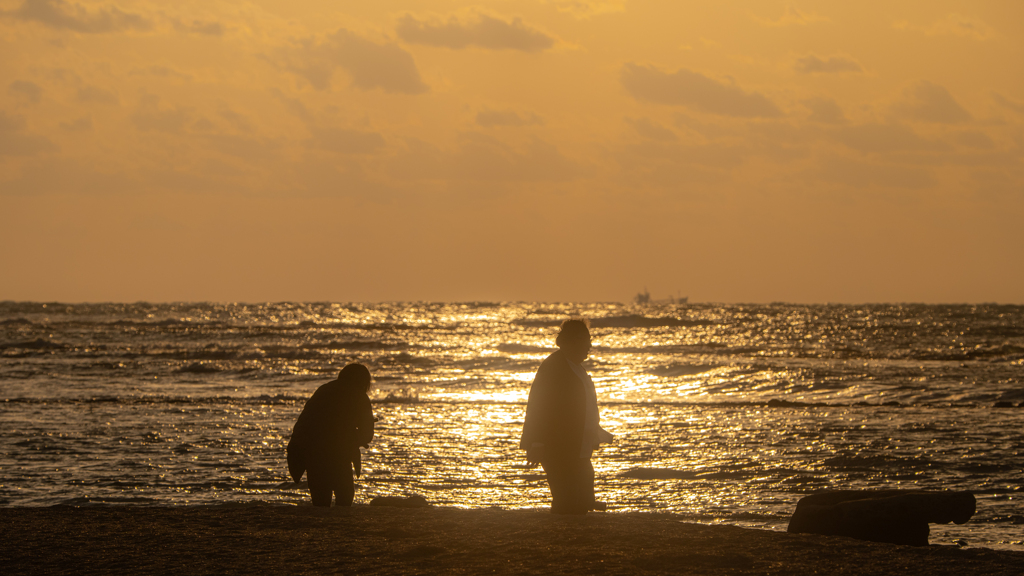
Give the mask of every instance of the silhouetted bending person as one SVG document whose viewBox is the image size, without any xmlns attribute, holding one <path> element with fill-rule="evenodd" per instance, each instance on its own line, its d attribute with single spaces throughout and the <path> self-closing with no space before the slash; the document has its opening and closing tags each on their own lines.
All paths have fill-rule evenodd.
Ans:
<svg viewBox="0 0 1024 576">
<path fill-rule="evenodd" d="M 371 382 L 371 376 L 367 368 L 360 364 L 349 364 L 342 369 L 337 379 L 319 387 L 305 405 L 296 422 L 287 449 L 289 472 L 295 482 L 299 482 L 305 471 L 313 505 L 330 507 L 334 494 L 337 506 L 351 506 L 354 498 L 353 466 L 357 477 L 361 470 L 360 446 L 367 446 L 373 437 L 374 419 L 367 392 Z"/>
<path fill-rule="evenodd" d="M 527 462 L 532 465 L 541 464 L 546 474 L 552 497 L 551 513 L 560 514 L 585 514 L 590 510 L 604 510 L 606 505 L 594 499 L 594 472 L 591 462 L 592 451 L 601 443 L 612 441 L 612 435 L 600 427 L 596 393 L 593 382 L 581 364 L 587 357 L 591 348 L 591 339 L 587 322 L 583 320 L 566 320 L 562 325 L 556 341 L 559 349 L 542 362 L 531 387 L 520 446 L 527 451 Z"/>
</svg>

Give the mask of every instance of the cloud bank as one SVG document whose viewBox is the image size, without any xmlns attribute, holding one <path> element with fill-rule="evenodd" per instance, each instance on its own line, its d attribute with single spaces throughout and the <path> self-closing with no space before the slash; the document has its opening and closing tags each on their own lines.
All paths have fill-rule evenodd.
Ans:
<svg viewBox="0 0 1024 576">
<path fill-rule="evenodd" d="M 641 137 L 650 140 L 662 142 L 674 142 L 678 140 L 678 136 L 672 130 L 653 123 L 648 118 L 639 118 L 637 119 L 627 118 L 626 121 Z"/>
<path fill-rule="evenodd" d="M 464 23 L 453 17 L 443 23 L 437 23 L 422 21 L 410 15 L 406 15 L 398 21 L 397 32 L 400 38 L 409 43 L 456 49 L 463 49 L 471 46 L 493 50 L 513 50 L 531 53 L 540 52 L 551 48 L 554 44 L 554 38 L 523 23 L 521 19 L 516 18 L 509 22 L 483 14 L 474 22 Z"/>
<path fill-rule="evenodd" d="M 354 87 L 366 90 L 379 89 L 389 93 L 417 94 L 426 93 L 430 89 L 422 80 L 412 56 L 395 43 L 377 43 L 359 36 L 345 29 L 340 29 L 321 40 L 308 39 L 296 47 L 283 52 L 285 68 L 307 80 L 316 90 L 329 90 L 334 71 L 339 68 L 347 72 Z"/>
<path fill-rule="evenodd" d="M 968 122 L 973 119 L 970 113 L 961 106 L 944 87 L 927 81 L 921 80 L 908 87 L 904 92 L 904 100 L 895 104 L 893 108 L 896 112 L 915 120 L 946 124 L 952 124 Z"/>
<path fill-rule="evenodd" d="M 38 23 L 56 29 L 92 34 L 118 32 L 129 30 L 150 30 L 154 24 L 148 19 L 138 14 L 123 11 L 115 6 L 90 10 L 79 5 L 61 0 L 25 0 L 23 4 L 9 14 L 15 18 Z"/>
<path fill-rule="evenodd" d="M 634 64 L 626 64 L 621 71 L 621 83 L 632 96 L 639 100 L 674 106 L 684 106 L 697 110 L 725 116 L 748 118 L 771 118 L 783 116 L 781 110 L 765 96 L 756 92 L 748 92 L 732 84 L 723 83 L 696 72 L 680 69 L 673 73 L 667 73 L 652 67 Z"/>
<path fill-rule="evenodd" d="M 13 95 L 27 102 L 35 104 L 40 102 L 42 98 L 42 88 L 37 84 L 33 82 L 20 80 L 17 80 L 10 83 L 7 90 Z"/>
<path fill-rule="evenodd" d="M 762 26 L 771 27 L 804 26 L 820 22 L 828 22 L 829 18 L 816 14 L 803 12 L 792 6 L 788 6 L 782 16 L 776 20 L 754 17 Z"/>
<path fill-rule="evenodd" d="M 816 97 L 804 101 L 803 103 L 811 112 L 809 119 L 812 122 L 824 124 L 841 124 L 846 122 L 846 117 L 839 105 L 834 100 L 820 97 Z"/>
<path fill-rule="evenodd" d="M 385 144 L 385 140 L 379 133 L 341 128 L 313 128 L 313 137 L 308 143 L 313 147 L 328 151 L 342 154 L 359 155 L 372 154 L 383 148 Z"/>
<path fill-rule="evenodd" d="M 0 156 L 31 156 L 43 152 L 54 150 L 55 146 L 50 140 L 42 136 L 25 133 L 26 122 L 22 117 L 9 115 L 0 110 Z"/>
<path fill-rule="evenodd" d="M 814 55 L 809 55 L 798 60 L 795 66 L 796 71 L 804 74 L 823 73 L 862 72 L 863 70 L 860 64 L 854 60 L 843 56 L 835 56 L 824 59 Z"/>
<path fill-rule="evenodd" d="M 543 125 L 543 119 L 533 113 L 521 113 L 511 110 L 494 110 L 486 109 L 478 112 L 475 119 L 477 124 L 483 127 L 494 127 L 498 126 L 517 127 L 539 125 Z"/>
<path fill-rule="evenodd" d="M 992 92 L 992 97 L 995 102 L 1001 106 L 1022 114 L 1024 114 L 1024 103 L 1018 102 L 1008 98 L 996 92 Z"/>
</svg>

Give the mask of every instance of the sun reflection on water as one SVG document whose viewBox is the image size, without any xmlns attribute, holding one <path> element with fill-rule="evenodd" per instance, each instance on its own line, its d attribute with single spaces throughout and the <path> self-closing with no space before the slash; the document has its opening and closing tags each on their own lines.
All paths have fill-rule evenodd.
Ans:
<svg viewBox="0 0 1024 576">
<path fill-rule="evenodd" d="M 976 490 L 980 495 L 979 513 L 992 527 L 1020 512 L 1015 502 L 1024 417 L 1021 411 L 993 412 L 991 402 L 1019 386 L 1018 319 L 991 314 L 974 332 L 963 327 L 963 310 L 778 306 L 694 306 L 638 311 L 616 304 L 394 304 L 110 305 L 72 308 L 69 318 L 47 325 L 32 312 L 18 311 L 6 328 L 10 342 L 55 342 L 35 352 L 15 350 L 2 367 L 7 394 L 19 402 L 5 402 L 4 452 L 17 462 L 18 478 L 0 487 L 0 503 L 37 505 L 98 500 L 147 504 L 209 503 L 230 500 L 305 501 L 304 490 L 286 479 L 283 453 L 298 411 L 309 394 L 349 360 L 367 363 L 375 377 L 373 396 L 379 434 L 366 451 L 357 502 L 379 495 L 422 494 L 436 504 L 464 507 L 543 507 L 550 497 L 541 471 L 526 468 L 518 442 L 528 390 L 540 361 L 551 351 L 558 321 L 575 312 L 594 319 L 594 349 L 587 366 L 597 385 L 603 424 L 617 439 L 595 455 L 599 497 L 618 510 L 671 510 L 690 520 L 780 527 L 801 495 L 821 488 L 911 487 Z M 972 335 L 985 330 L 994 335 L 986 341 Z M 790 405 L 766 406 L 779 398 Z"/>
</svg>

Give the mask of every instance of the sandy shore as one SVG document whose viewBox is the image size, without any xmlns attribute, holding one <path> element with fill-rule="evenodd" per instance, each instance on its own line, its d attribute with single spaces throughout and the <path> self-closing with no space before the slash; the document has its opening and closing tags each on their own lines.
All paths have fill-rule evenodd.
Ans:
<svg viewBox="0 0 1024 576">
<path fill-rule="evenodd" d="M 557 517 L 542 511 L 466 510 L 447 508 L 405 509 L 362 506 L 318 510 L 308 506 L 245 505 L 217 507 L 106 507 L 0 508 L 0 572 L 7 574 L 327 574 L 414 574 L 418 573 L 505 574 L 793 574 L 1018 575 L 1024 571 L 1024 552 L 941 546 L 914 548 L 845 539 L 686 523 L 669 514 L 592 513 L 584 517 Z"/>
</svg>

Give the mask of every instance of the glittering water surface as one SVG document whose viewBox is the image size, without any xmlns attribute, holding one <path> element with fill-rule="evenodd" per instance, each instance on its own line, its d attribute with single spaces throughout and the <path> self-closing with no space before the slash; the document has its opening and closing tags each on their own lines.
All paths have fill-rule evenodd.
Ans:
<svg viewBox="0 0 1024 576">
<path fill-rule="evenodd" d="M 826 488 L 911 488 L 973 490 L 979 501 L 978 514 L 965 526 L 932 526 L 935 543 L 964 538 L 972 545 L 1024 549 L 1024 387 L 1024 306 L 763 306 L 667 305 L 639 308 L 620 305 L 455 304 L 75 305 L 0 302 L 0 504 L 10 506 L 65 503 L 204 504 L 232 501 L 300 502 L 307 496 L 287 479 L 284 447 L 303 401 L 348 361 L 364 362 L 374 375 L 374 410 L 379 419 L 376 441 L 365 452 L 357 502 L 379 495 L 419 493 L 438 505 L 532 507 L 547 505 L 548 491 L 539 470 L 526 468 L 517 446 L 529 384 L 541 360 L 551 351 L 559 320 L 578 313 L 592 319 L 595 347 L 586 366 L 597 384 L 604 427 L 617 438 L 595 456 L 599 496 L 618 510 L 672 510 L 692 520 L 784 529 L 796 501 L 804 494 Z"/>
</svg>

